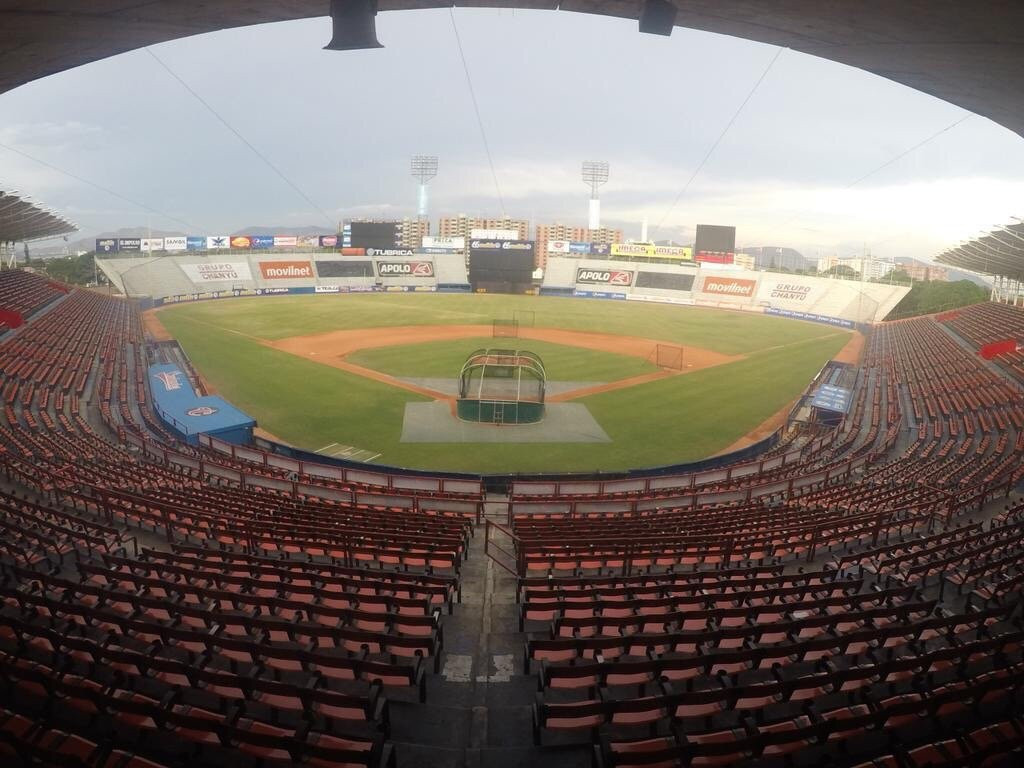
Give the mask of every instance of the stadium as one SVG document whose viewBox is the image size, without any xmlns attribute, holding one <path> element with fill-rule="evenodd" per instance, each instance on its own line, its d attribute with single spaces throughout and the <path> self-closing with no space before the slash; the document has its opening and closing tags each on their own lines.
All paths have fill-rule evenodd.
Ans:
<svg viewBox="0 0 1024 768">
<path fill-rule="evenodd" d="M 431 237 L 427 220 L 352 219 L 321 236 L 252 232 L 96 237 L 90 287 L 68 284 L 18 260 L 15 245 L 68 236 L 76 225 L 15 190 L 0 192 L 0 593 L 0 765 L 117 768 L 208 766 L 538 766 L 617 768 L 732 765 L 841 767 L 1020 766 L 1024 750 L 1024 223 L 1016 222 L 935 254 L 937 264 L 985 276 L 988 300 L 897 318 L 910 284 L 743 266 L 734 226 L 698 226 L 692 246 L 627 241 L 593 218 L 578 234 L 534 229 L 505 217 Z M 994 38 L 984 56 L 967 45 L 934 57 L 909 10 L 874 9 L 908 44 L 867 46 L 875 33 L 808 2 L 783 12 L 649 0 L 617 6 L 581 1 L 571 9 L 630 17 L 646 32 L 669 34 L 675 24 L 757 37 L 771 28 L 820 54 L 901 77 L 1021 131 L 1019 83 L 966 87 L 984 62 L 1021 68 L 1020 46 Z M 17 31 L 1 81 L 5 89 L 94 59 L 185 34 L 326 11 L 259 2 L 178 6 L 163 2 L 103 33 L 83 19 L 60 26 L 0 5 L 0 18 Z M 335 50 L 373 47 L 374 2 L 331 3 Z M 935 25 L 961 29 L 973 14 L 951 6 L 935 11 Z"/>
</svg>

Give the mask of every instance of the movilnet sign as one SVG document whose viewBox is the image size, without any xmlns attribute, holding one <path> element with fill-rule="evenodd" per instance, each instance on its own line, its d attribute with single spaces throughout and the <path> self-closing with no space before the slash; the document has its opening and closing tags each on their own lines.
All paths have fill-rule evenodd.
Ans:
<svg viewBox="0 0 1024 768">
<path fill-rule="evenodd" d="M 247 262 L 207 262 L 195 264 L 181 264 L 181 268 L 192 281 L 197 283 L 227 281 L 247 281 L 253 279 Z"/>
<path fill-rule="evenodd" d="M 305 279 L 314 277 L 312 262 L 308 261 L 261 261 L 259 266 L 262 277 L 267 280 L 286 279 Z"/>
<path fill-rule="evenodd" d="M 632 283 L 634 272 L 629 270 L 608 270 L 580 268 L 577 271 L 576 282 L 579 284 L 592 284 L 622 286 L 630 286 Z"/>
<path fill-rule="evenodd" d="M 707 294 L 719 296 L 746 298 L 753 296 L 756 285 L 756 280 L 707 276 L 704 280 L 702 291 Z"/>
<path fill-rule="evenodd" d="M 430 278 L 434 276 L 434 270 L 433 263 L 429 261 L 377 261 L 377 268 L 379 276 L 384 277 L 390 276 L 407 277 L 415 277 Z"/>
</svg>

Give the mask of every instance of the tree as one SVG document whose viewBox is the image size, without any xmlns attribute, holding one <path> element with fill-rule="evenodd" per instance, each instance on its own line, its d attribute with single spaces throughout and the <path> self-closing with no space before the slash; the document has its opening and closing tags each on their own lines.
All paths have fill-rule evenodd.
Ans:
<svg viewBox="0 0 1024 768">
<path fill-rule="evenodd" d="M 935 313 L 983 302 L 989 299 L 989 290 L 967 280 L 953 282 L 925 281 L 914 284 L 909 292 L 892 311 L 886 319 L 895 319 Z"/>
<path fill-rule="evenodd" d="M 77 256 L 71 256 L 55 259 L 42 263 L 42 268 L 49 277 L 69 284 L 86 285 L 93 282 L 95 274 L 94 254 L 90 252 Z"/>
</svg>

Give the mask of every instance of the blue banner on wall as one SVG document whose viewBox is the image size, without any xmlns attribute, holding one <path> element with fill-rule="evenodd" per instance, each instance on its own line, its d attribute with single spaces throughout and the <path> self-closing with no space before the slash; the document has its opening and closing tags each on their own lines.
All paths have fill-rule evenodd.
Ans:
<svg viewBox="0 0 1024 768">
<path fill-rule="evenodd" d="M 188 236 L 186 239 L 186 246 L 187 250 L 206 250 L 207 246 L 207 236 Z"/>
<path fill-rule="evenodd" d="M 839 318 L 778 308 L 766 307 L 764 311 L 765 314 L 797 319 L 825 324 L 850 329 L 856 327 L 854 322 L 843 318 Z"/>
<path fill-rule="evenodd" d="M 268 249 L 274 247 L 274 236 L 260 235 L 254 235 L 250 237 L 251 244 L 251 248 L 256 249 Z"/>
<path fill-rule="evenodd" d="M 587 255 L 592 254 L 592 244 L 584 242 L 569 242 L 569 253 Z"/>
<path fill-rule="evenodd" d="M 141 251 L 141 238 L 120 238 L 117 242 L 117 250 L 122 252 L 129 251 Z"/>
<path fill-rule="evenodd" d="M 118 251 L 118 243 L 117 239 L 111 238 L 95 239 L 95 253 L 100 254 L 110 253 Z"/>
</svg>

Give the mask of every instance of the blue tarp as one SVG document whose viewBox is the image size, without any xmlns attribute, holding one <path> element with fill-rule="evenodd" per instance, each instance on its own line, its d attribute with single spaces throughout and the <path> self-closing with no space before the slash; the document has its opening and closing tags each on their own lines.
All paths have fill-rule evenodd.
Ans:
<svg viewBox="0 0 1024 768">
<path fill-rule="evenodd" d="M 822 409 L 845 414 L 849 411 L 851 396 L 851 390 L 846 388 L 836 386 L 829 384 L 824 384 L 814 394 L 811 401 L 811 406 Z"/>
<path fill-rule="evenodd" d="M 211 434 L 232 442 L 247 442 L 256 421 L 220 397 L 214 396 L 197 396 L 184 372 L 175 364 L 158 364 L 149 367 L 148 372 L 155 408 L 160 417 L 190 442 L 195 443 L 197 434 Z"/>
</svg>

